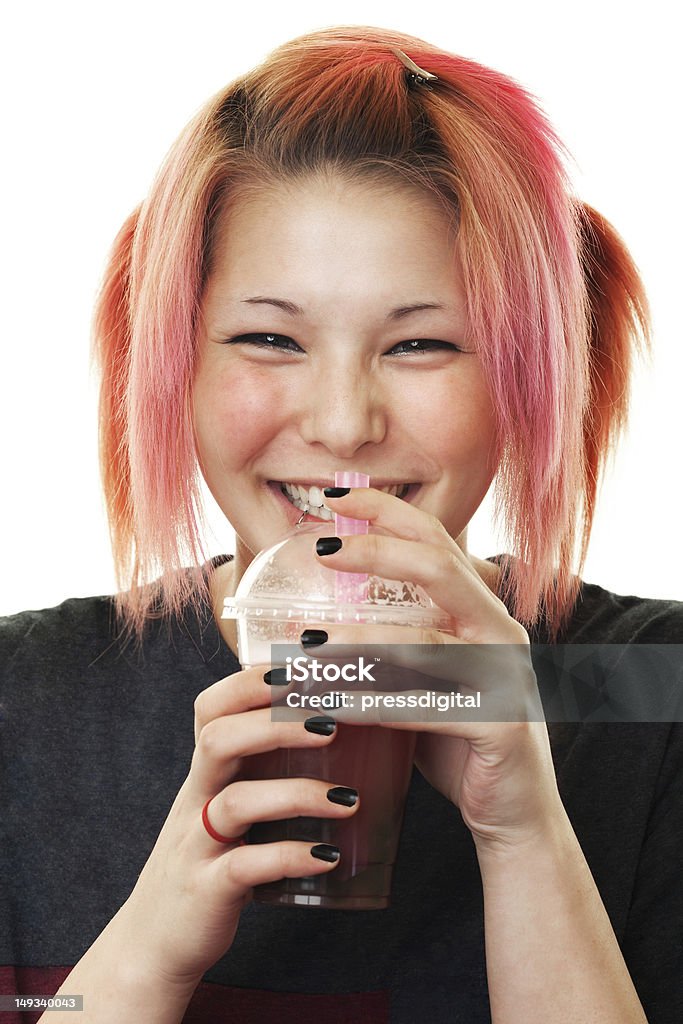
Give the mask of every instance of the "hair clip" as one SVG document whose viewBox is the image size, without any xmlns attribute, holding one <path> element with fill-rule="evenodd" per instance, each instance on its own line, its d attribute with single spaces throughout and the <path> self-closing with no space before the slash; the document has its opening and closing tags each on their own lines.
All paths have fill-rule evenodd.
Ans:
<svg viewBox="0 0 683 1024">
<path fill-rule="evenodd" d="M 398 58 L 408 71 L 407 80 L 409 85 L 418 85 L 430 88 L 430 82 L 439 81 L 437 76 L 421 68 L 407 56 L 404 52 L 397 48 L 391 47 L 392 51 Z"/>
</svg>

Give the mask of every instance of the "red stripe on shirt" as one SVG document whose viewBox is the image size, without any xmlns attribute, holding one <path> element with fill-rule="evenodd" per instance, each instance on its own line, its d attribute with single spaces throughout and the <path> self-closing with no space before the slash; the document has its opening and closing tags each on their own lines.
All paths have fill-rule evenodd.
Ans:
<svg viewBox="0 0 683 1024">
<path fill-rule="evenodd" d="M 279 1024 L 342 1024 L 389 1024 L 389 992 L 310 994 L 276 992 L 238 988 L 203 982 L 196 989 L 181 1024 L 256 1024 L 277 1020 Z M 0 966 L 0 993 L 11 995 L 55 995 L 74 967 L 22 967 Z M 33 1010 L 2 1012 L 1 1024 L 36 1024 L 44 1010 Z M 78 1016 L 64 1012 L 64 1024 L 78 1024 Z M 68 995 L 81 994 L 69 990 Z"/>
</svg>

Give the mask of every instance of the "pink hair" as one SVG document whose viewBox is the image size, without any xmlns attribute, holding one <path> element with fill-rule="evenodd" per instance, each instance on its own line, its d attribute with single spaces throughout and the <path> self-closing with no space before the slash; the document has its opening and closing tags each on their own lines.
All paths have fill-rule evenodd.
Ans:
<svg viewBox="0 0 683 1024">
<path fill-rule="evenodd" d="M 115 242 L 95 312 L 94 337 L 103 376 L 101 399 L 101 457 L 115 563 L 123 591 L 118 597 L 120 611 L 139 635 L 150 613 L 177 614 L 185 604 L 206 599 L 199 472 L 192 419 L 191 394 L 200 303 L 221 212 L 249 189 L 332 170 L 346 176 L 407 181 L 437 197 L 457 225 L 472 342 L 477 346 L 496 411 L 502 456 L 495 484 L 495 512 L 515 557 L 507 561 L 502 596 L 527 628 L 542 620 L 556 638 L 574 605 L 587 550 L 600 473 L 627 417 L 631 358 L 636 343 L 649 343 L 648 309 L 642 283 L 625 245 L 603 217 L 573 196 L 563 162 L 567 153 L 532 96 L 507 76 L 411 37 L 374 28 L 342 27 L 311 33 L 277 48 L 264 63 L 209 100 L 176 142 L 142 206 L 131 215 Z M 439 77 L 432 89 L 410 85 L 393 46 Z"/>
</svg>

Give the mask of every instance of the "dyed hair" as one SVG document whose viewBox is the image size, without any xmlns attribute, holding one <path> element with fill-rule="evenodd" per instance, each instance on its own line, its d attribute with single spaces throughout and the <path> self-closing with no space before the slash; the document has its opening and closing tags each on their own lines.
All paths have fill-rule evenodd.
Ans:
<svg viewBox="0 0 683 1024">
<path fill-rule="evenodd" d="M 493 402 L 502 455 L 495 481 L 494 512 L 513 558 L 506 560 L 502 596 L 517 619 L 529 628 L 543 620 L 556 639 L 574 605 L 588 545 L 600 475 L 627 417 L 632 354 L 650 342 L 647 302 L 638 272 L 623 242 L 607 220 L 573 195 L 564 161 L 568 154 L 533 97 L 509 77 L 412 37 L 375 28 L 339 27 L 309 33 L 278 48 L 258 67 L 234 81 L 202 107 L 173 146 L 146 200 L 130 215 L 115 241 L 95 310 L 94 343 L 101 370 L 101 465 L 120 592 L 116 600 L 126 622 L 139 636 L 150 615 L 176 614 L 189 602 L 198 608 L 207 599 L 209 575 L 202 574 L 204 527 L 191 398 L 201 301 L 222 214 L 249 191 L 332 171 L 353 180 L 377 178 L 409 183 L 436 197 L 455 222 L 466 295 L 470 342 L 476 347 Z M 439 78 L 430 89 L 411 81 L 393 46 Z"/>
</svg>

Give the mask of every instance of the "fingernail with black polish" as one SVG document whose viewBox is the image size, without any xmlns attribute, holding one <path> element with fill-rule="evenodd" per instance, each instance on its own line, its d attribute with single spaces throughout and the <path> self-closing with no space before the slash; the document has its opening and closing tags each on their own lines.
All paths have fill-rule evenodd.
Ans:
<svg viewBox="0 0 683 1024">
<path fill-rule="evenodd" d="M 321 735 L 330 735 L 335 731 L 336 723 L 333 719 L 327 716 L 315 716 L 305 720 L 304 725 L 305 729 L 310 732 Z"/>
<path fill-rule="evenodd" d="M 347 495 L 351 488 L 341 487 L 327 487 L 323 489 L 324 496 L 329 497 L 335 498 Z"/>
<path fill-rule="evenodd" d="M 351 807 L 355 805 L 358 799 L 358 791 L 349 787 L 338 786 L 328 790 L 326 796 L 329 801 L 343 806 Z"/>
<path fill-rule="evenodd" d="M 307 629 L 301 634 L 300 641 L 301 645 L 305 648 L 310 647 L 320 646 L 327 642 L 328 638 L 328 634 L 325 630 Z"/>
<path fill-rule="evenodd" d="M 316 553 L 321 556 L 332 554 L 340 550 L 342 546 L 342 540 L 337 537 L 322 537 L 316 541 Z"/>
<path fill-rule="evenodd" d="M 276 667 L 266 672 L 263 678 L 265 683 L 272 685 L 284 685 L 288 683 L 287 674 L 287 669 L 283 667 Z"/>
<path fill-rule="evenodd" d="M 311 848 L 310 852 L 313 857 L 328 862 L 337 862 L 340 858 L 340 852 L 339 848 L 329 844 L 319 844 Z"/>
</svg>

